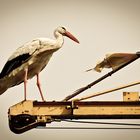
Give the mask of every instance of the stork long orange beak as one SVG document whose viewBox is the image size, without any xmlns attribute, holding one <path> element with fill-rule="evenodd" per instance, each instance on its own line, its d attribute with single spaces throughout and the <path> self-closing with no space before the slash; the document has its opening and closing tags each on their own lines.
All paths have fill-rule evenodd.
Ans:
<svg viewBox="0 0 140 140">
<path fill-rule="evenodd" d="M 70 39 L 78 43 L 81 43 L 77 40 L 79 39 L 75 39 L 77 38 L 73 36 L 70 32 L 66 31 L 65 34 L 65 36 L 69 37 Z"/>
</svg>

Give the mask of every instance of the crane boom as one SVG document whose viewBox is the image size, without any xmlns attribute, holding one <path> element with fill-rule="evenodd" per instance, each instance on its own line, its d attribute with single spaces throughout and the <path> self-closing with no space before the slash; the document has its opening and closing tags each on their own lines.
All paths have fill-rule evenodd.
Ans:
<svg viewBox="0 0 140 140">
<path fill-rule="evenodd" d="M 77 101 L 70 101 L 64 102 L 58 101 L 42 102 L 27 100 L 28 101 L 23 101 L 9 108 L 8 117 L 9 115 L 9 125 L 11 130 L 15 133 L 19 134 L 36 127 L 39 126 L 46 126 L 47 123 L 51 123 L 57 120 L 62 121 L 60 120 L 67 119 L 140 119 L 140 107 L 139 94 L 136 92 L 125 92 L 123 96 L 124 101 L 81 101 L 83 102 Z"/>
</svg>

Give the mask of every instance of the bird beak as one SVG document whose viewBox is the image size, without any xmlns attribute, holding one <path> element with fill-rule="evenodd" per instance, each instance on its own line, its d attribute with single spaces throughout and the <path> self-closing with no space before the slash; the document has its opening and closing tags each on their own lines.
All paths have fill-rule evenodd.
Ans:
<svg viewBox="0 0 140 140">
<path fill-rule="evenodd" d="M 74 41 L 78 43 L 79 43 L 78 39 L 75 39 L 77 38 L 73 36 L 70 32 L 66 31 L 64 35 L 68 37 Z"/>
</svg>

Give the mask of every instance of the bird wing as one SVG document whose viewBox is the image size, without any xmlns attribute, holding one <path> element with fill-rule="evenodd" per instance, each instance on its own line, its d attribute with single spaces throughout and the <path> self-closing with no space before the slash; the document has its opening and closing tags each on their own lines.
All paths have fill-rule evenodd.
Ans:
<svg viewBox="0 0 140 140">
<path fill-rule="evenodd" d="M 0 78 L 2 78 L 7 75 L 12 71 L 18 67 L 24 62 L 29 59 L 30 55 L 27 53 L 28 54 L 24 54 L 17 57 L 9 61 L 7 61 L 7 62 L 4 66 L 0 75 Z"/>
<path fill-rule="evenodd" d="M 4 66 L 0 74 L 0 78 L 2 78 L 9 74 L 12 71 L 21 65 L 25 62 L 30 59 L 31 55 L 33 55 L 39 47 L 40 46 L 39 41 L 40 40 L 34 40 L 31 42 L 27 43 L 21 47 L 19 48 L 13 53 Z"/>
<path fill-rule="evenodd" d="M 28 61 L 31 57 L 31 56 L 35 54 L 38 55 L 42 55 L 43 53 L 47 55 L 51 54 L 57 50 L 58 50 L 57 46 L 53 45 L 56 43 L 54 42 L 56 41 L 45 38 L 38 38 L 34 40 L 30 42 L 29 42 L 22 46 L 18 48 L 8 60 L 4 67 L 3 68 L 0 74 L 0 79 L 3 78 L 15 69 L 20 66 L 24 63 Z"/>
</svg>

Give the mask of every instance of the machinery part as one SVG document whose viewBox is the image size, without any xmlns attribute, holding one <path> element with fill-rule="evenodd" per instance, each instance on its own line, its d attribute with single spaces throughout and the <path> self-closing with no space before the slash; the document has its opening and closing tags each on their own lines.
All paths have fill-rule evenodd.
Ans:
<svg viewBox="0 0 140 140">
<path fill-rule="evenodd" d="M 140 58 L 140 52 L 138 52 L 136 53 L 137 57 L 135 58 L 134 58 L 131 60 L 127 62 L 115 69 L 104 75 L 98 79 L 89 84 L 88 85 L 81 88 L 77 90 L 72 94 L 64 98 L 62 101 L 68 101 L 81 93 L 95 85 L 108 77 L 120 70 L 126 66 L 133 62 L 139 58 Z"/>
<path fill-rule="evenodd" d="M 57 101 L 51 102 L 43 102 L 31 101 L 27 100 L 29 101 L 23 101 L 9 108 L 9 126 L 11 130 L 12 131 L 17 134 L 19 134 L 39 126 L 46 126 L 46 123 L 50 123 L 57 120 L 62 121 L 65 119 L 140 119 L 140 101 L 129 101 L 123 102 L 125 101 L 94 101 L 80 102 L 76 101 L 68 102 L 55 102 Z"/>
<path fill-rule="evenodd" d="M 133 82 L 133 83 L 122 86 L 115 88 L 100 92 L 94 93 L 93 93 L 90 95 L 83 97 L 82 97 L 78 99 L 72 99 L 75 100 L 80 101 L 88 99 L 99 96 L 105 94 L 119 90 L 133 86 L 138 85 L 140 84 L 140 81 L 136 82 Z M 134 94 L 138 94 L 134 96 L 133 94 L 134 92 L 132 93 L 133 92 L 128 92 L 128 94 L 132 96 L 133 95 L 134 97 L 133 98 L 135 97 L 136 98 L 132 100 L 134 100 L 139 101 L 139 97 L 138 93 L 136 93 Z M 123 96 L 125 101 L 129 99 L 125 99 L 127 98 Z M 131 101 L 130 99 L 129 101 Z"/>
<path fill-rule="evenodd" d="M 9 124 L 10 130 L 17 134 L 19 134 L 29 130 L 38 126 L 40 124 L 36 121 L 36 117 L 34 116 L 33 116 L 26 114 L 21 114 L 19 115 L 13 116 L 9 116 Z"/>
</svg>

